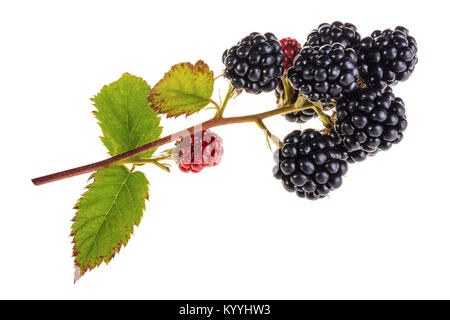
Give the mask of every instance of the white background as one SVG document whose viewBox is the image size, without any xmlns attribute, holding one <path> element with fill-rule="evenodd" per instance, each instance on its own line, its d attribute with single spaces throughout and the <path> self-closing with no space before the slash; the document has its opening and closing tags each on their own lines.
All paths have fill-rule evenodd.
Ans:
<svg viewBox="0 0 450 320">
<path fill-rule="evenodd" d="M 270 298 L 305 299 L 326 298 L 450 298 L 450 211 L 448 207 L 449 159 L 448 106 L 449 44 L 444 2 L 378 1 L 235 1 L 2 1 L 0 7 L 0 103 L 1 109 L 0 298 L 142 298 L 161 299 Z M 250 32 L 274 32 L 278 37 L 293 36 L 303 42 L 308 32 L 322 23 L 336 20 L 353 22 L 364 37 L 374 30 L 405 25 L 419 43 L 419 65 L 410 80 L 395 87 L 395 93 L 406 101 L 409 125 L 404 141 L 391 150 L 365 162 L 351 166 L 343 185 L 327 199 L 312 202 L 287 193 L 271 174 L 273 161 L 262 134 L 254 124 L 215 128 L 224 140 L 225 154 L 221 165 L 196 175 L 181 173 L 176 167 L 170 175 L 155 167 L 143 167 L 151 183 L 151 197 L 142 221 L 128 245 L 111 263 L 88 273 L 74 286 L 70 231 L 74 205 L 86 184 L 86 175 L 38 187 L 32 186 L 30 178 L 103 159 L 107 154 L 98 137 L 102 134 L 91 113 L 93 107 L 89 99 L 105 85 L 119 78 L 124 71 L 139 75 L 153 85 L 175 63 L 203 59 L 220 75 L 222 51 Z M 229 105 L 226 115 L 250 114 L 275 108 L 273 93 L 256 97 L 243 94 Z M 165 135 L 212 117 L 212 110 L 187 119 L 162 120 Z M 297 127 L 280 117 L 266 123 L 280 137 Z M 215 96 L 226 91 L 226 81 L 217 81 Z"/>
</svg>

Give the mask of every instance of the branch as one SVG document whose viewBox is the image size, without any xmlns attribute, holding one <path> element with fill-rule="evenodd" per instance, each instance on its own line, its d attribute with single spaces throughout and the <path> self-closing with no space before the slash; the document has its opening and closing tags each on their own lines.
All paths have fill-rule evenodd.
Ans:
<svg viewBox="0 0 450 320">
<path fill-rule="evenodd" d="M 312 106 L 307 104 L 302 106 L 295 105 L 291 105 L 256 114 L 244 116 L 224 118 L 214 118 L 197 125 L 178 132 L 143 145 L 139 147 L 101 161 L 96 162 L 86 165 L 48 175 L 32 179 L 33 184 L 37 186 L 79 175 L 96 171 L 102 168 L 114 165 L 128 158 L 134 157 L 145 152 L 169 143 L 185 136 L 193 134 L 200 129 L 205 130 L 214 127 L 238 123 L 245 123 L 259 121 L 266 118 L 278 115 L 297 111 L 309 108 Z"/>
</svg>

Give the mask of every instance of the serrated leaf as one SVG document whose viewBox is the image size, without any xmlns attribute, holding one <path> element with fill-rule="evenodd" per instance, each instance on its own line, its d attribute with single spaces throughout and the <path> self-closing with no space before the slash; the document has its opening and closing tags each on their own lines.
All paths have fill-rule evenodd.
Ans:
<svg viewBox="0 0 450 320">
<path fill-rule="evenodd" d="M 148 97 L 148 101 L 153 109 L 159 113 L 167 114 L 168 117 L 176 117 L 183 114 L 187 116 L 199 111 L 208 105 L 211 101 L 214 85 L 214 74 L 209 68 L 207 64 L 200 60 L 194 65 L 190 63 L 182 63 L 174 65 L 152 89 Z"/>
<path fill-rule="evenodd" d="M 87 271 L 99 266 L 103 262 L 108 263 L 122 247 L 126 245 L 133 231 L 135 225 L 139 225 L 145 208 L 145 200 L 149 197 L 148 189 L 149 183 L 145 176 L 142 172 L 131 172 L 126 166 L 114 166 L 101 169 L 92 175 L 94 182 L 87 186 L 87 190 L 74 207 L 77 211 L 73 222 L 71 235 L 74 243 L 73 252 L 76 268 L 75 281 Z"/>
<path fill-rule="evenodd" d="M 102 141 L 112 156 L 122 153 L 158 139 L 161 135 L 160 118 L 152 109 L 147 102 L 147 97 L 151 89 L 149 85 L 141 78 L 125 73 L 120 79 L 108 85 L 104 86 L 100 92 L 92 100 L 97 110 L 94 114 L 98 120 L 103 134 Z M 149 157 L 154 153 L 154 149 L 140 155 L 139 157 Z"/>
</svg>

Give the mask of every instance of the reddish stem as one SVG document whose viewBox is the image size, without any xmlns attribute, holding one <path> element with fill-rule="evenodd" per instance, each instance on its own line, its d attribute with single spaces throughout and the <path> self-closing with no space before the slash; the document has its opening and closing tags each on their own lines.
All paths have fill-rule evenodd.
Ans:
<svg viewBox="0 0 450 320">
<path fill-rule="evenodd" d="M 292 105 L 257 114 L 249 115 L 245 116 L 213 119 L 208 120 L 200 124 L 178 132 L 169 136 L 164 137 L 123 153 L 101 161 L 48 175 L 32 179 L 33 184 L 37 186 L 48 183 L 83 174 L 96 171 L 99 169 L 113 165 L 127 159 L 169 143 L 187 135 L 191 135 L 198 130 L 205 130 L 214 127 L 237 123 L 241 123 L 252 122 L 276 115 L 287 113 L 313 107 L 310 105 L 306 105 L 302 107 Z"/>
</svg>

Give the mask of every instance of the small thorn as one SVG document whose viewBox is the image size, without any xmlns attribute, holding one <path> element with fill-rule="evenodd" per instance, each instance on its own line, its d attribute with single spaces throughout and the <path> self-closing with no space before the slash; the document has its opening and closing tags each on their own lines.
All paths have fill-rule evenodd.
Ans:
<svg viewBox="0 0 450 320">
<path fill-rule="evenodd" d="M 238 97 L 238 96 L 242 94 L 243 90 L 235 90 L 236 94 L 233 98 L 234 99 Z"/>
</svg>

